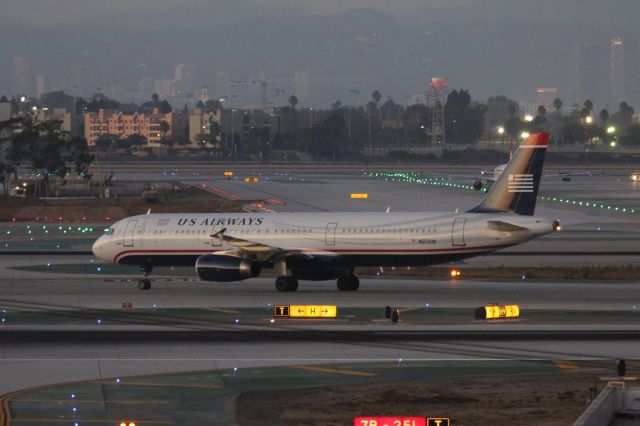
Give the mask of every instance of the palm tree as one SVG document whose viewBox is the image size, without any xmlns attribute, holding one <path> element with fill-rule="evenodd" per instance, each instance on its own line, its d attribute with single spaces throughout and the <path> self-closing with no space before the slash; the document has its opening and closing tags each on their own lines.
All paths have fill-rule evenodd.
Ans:
<svg viewBox="0 0 640 426">
<path fill-rule="evenodd" d="M 562 108 L 563 104 L 560 98 L 555 98 L 553 101 L 553 106 L 556 111 L 557 112 L 559 113 Z"/>
<path fill-rule="evenodd" d="M 168 146 L 168 140 L 167 142 L 166 136 L 170 129 L 170 127 L 169 123 L 165 120 L 163 120 L 160 124 L 160 130 L 162 135 L 161 140 L 161 144 L 164 148 L 167 144 Z"/>
</svg>

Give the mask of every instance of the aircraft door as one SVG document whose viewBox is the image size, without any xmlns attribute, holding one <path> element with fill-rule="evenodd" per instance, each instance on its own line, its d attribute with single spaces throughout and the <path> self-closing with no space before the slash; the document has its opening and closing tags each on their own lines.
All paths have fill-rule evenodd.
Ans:
<svg viewBox="0 0 640 426">
<path fill-rule="evenodd" d="M 464 235 L 464 231 L 467 218 L 455 218 L 452 228 L 452 246 L 457 247 L 466 246 Z"/>
<path fill-rule="evenodd" d="M 138 220 L 131 220 L 127 223 L 123 237 L 123 246 L 126 247 L 132 247 L 134 244 L 133 239 L 134 241 L 134 235 L 135 229 L 138 223 Z"/>
<path fill-rule="evenodd" d="M 325 244 L 328 246 L 334 246 L 335 244 L 335 234 L 337 226 L 337 223 L 328 223 L 326 229 L 325 240 Z"/>
</svg>

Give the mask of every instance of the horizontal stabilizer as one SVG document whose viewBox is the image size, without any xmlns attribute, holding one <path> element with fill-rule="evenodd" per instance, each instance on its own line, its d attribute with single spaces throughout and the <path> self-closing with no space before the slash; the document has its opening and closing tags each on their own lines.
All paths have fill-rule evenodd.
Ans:
<svg viewBox="0 0 640 426">
<path fill-rule="evenodd" d="M 527 228 L 502 221 L 488 221 L 489 229 L 491 230 L 503 232 L 510 232 L 525 231 L 530 230 Z"/>
</svg>

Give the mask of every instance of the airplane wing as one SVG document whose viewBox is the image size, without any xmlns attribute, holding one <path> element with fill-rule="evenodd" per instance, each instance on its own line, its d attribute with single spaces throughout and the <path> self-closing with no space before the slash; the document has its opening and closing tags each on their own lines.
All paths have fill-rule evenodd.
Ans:
<svg viewBox="0 0 640 426">
<path fill-rule="evenodd" d="M 236 249 L 231 253 L 226 253 L 236 255 L 240 257 L 245 257 L 249 255 L 253 255 L 264 261 L 270 261 L 277 259 L 293 257 L 301 257 L 309 259 L 325 259 L 338 256 L 335 252 L 320 251 L 298 250 L 267 245 L 259 242 L 233 236 L 226 234 L 226 228 L 225 228 L 209 236 L 213 238 L 217 238 Z"/>
<path fill-rule="evenodd" d="M 235 237 L 225 234 L 227 229 L 224 228 L 214 234 L 210 235 L 210 237 L 219 239 L 223 242 L 225 242 L 230 245 L 246 252 L 256 253 L 263 252 L 270 252 L 278 249 L 277 248 L 248 240 Z"/>
</svg>

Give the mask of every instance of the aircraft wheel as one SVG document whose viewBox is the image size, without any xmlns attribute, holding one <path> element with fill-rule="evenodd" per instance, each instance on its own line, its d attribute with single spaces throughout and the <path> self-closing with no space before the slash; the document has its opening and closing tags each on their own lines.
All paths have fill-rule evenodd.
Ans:
<svg viewBox="0 0 640 426">
<path fill-rule="evenodd" d="M 277 291 L 282 292 L 293 292 L 297 290 L 299 284 L 297 278 L 289 276 L 281 276 L 276 279 L 275 286 Z"/>
<path fill-rule="evenodd" d="M 339 291 L 357 291 L 359 287 L 359 278 L 355 276 L 351 276 L 349 277 L 342 277 L 337 279 L 337 287 Z"/>
<path fill-rule="evenodd" d="M 393 323 L 397 323 L 399 321 L 400 313 L 399 308 L 398 310 L 397 308 L 393 310 L 391 315 L 391 319 Z"/>
<path fill-rule="evenodd" d="M 146 279 L 140 279 L 138 283 L 138 288 L 141 290 L 148 290 L 151 288 L 151 284 L 150 280 Z"/>
</svg>

